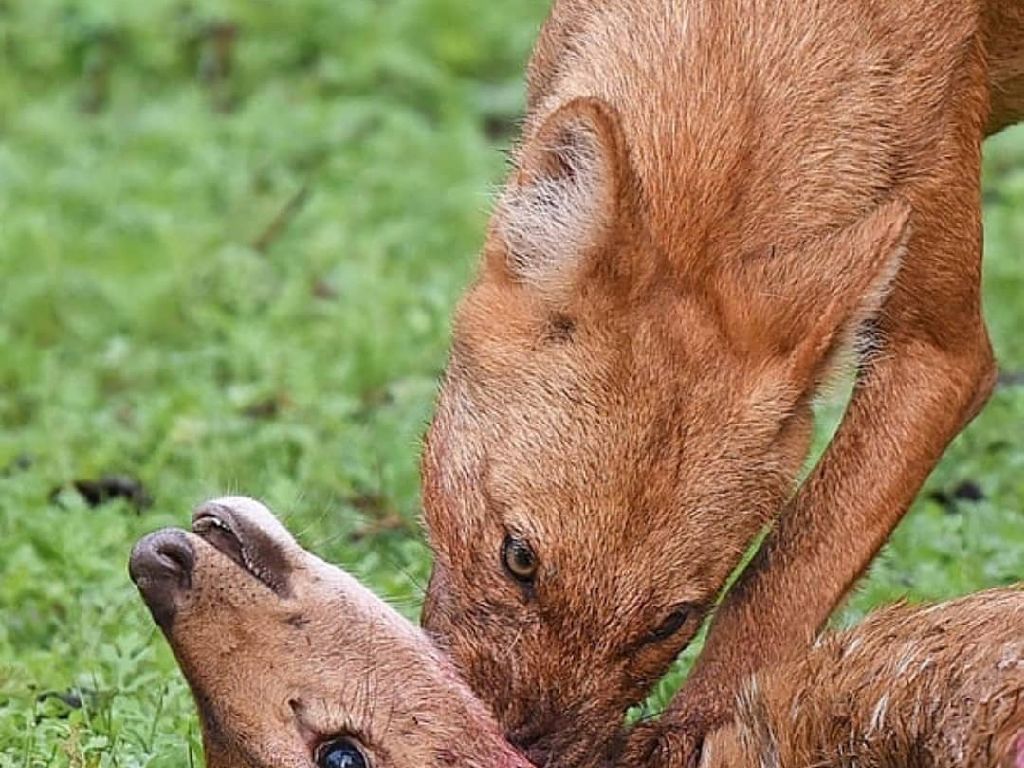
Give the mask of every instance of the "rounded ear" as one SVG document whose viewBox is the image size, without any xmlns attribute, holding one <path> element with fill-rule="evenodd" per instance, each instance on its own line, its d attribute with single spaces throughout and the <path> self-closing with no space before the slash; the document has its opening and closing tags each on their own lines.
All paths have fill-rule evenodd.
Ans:
<svg viewBox="0 0 1024 768">
<path fill-rule="evenodd" d="M 789 385 L 802 395 L 816 390 L 829 376 L 838 358 L 854 346 L 858 329 L 880 309 L 896 276 L 909 239 L 911 208 L 905 200 L 892 199 L 849 226 L 781 252 L 770 248 L 767 253 L 744 259 L 727 270 L 720 289 L 727 308 L 725 322 L 736 346 L 748 354 L 781 362 Z"/>
<path fill-rule="evenodd" d="M 548 116 L 522 147 L 517 168 L 501 196 L 494 222 L 494 232 L 501 240 L 507 268 L 513 278 L 549 296 L 565 295 L 579 277 L 586 256 L 606 243 L 618 222 L 631 187 L 629 161 L 618 119 L 609 105 L 594 98 L 577 98 L 565 104 Z"/>
<path fill-rule="evenodd" d="M 880 206 L 861 220 L 820 244 L 821 265 L 830 273 L 816 275 L 820 283 L 809 287 L 819 299 L 815 304 L 805 305 L 802 309 L 814 318 L 794 347 L 790 362 L 791 376 L 798 380 L 809 380 L 815 388 L 830 377 L 838 358 L 856 346 L 858 331 L 878 313 L 891 290 L 906 251 L 910 235 L 910 203 L 901 199 L 894 199 Z"/>
</svg>

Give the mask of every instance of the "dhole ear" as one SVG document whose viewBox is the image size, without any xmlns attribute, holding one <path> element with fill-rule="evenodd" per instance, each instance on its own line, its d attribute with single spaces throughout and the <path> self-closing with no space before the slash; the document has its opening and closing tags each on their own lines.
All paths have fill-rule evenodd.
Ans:
<svg viewBox="0 0 1024 768">
<path fill-rule="evenodd" d="M 750 353 L 768 356 L 783 365 L 789 385 L 796 388 L 800 396 L 811 393 L 828 378 L 840 354 L 854 347 L 857 330 L 880 309 L 897 274 L 909 236 L 910 204 L 899 199 L 884 203 L 856 223 L 782 253 L 772 252 L 751 257 L 739 265 L 727 293 L 732 296 L 731 320 L 742 335 L 738 343 Z"/>
<path fill-rule="evenodd" d="M 566 103 L 548 117 L 522 147 L 517 171 L 502 194 L 495 219 L 496 234 L 501 238 L 507 268 L 512 277 L 548 295 L 562 294 L 578 277 L 585 256 L 606 242 L 617 222 L 628 182 L 628 159 L 618 121 L 610 106 L 594 98 L 579 98 Z"/>
</svg>

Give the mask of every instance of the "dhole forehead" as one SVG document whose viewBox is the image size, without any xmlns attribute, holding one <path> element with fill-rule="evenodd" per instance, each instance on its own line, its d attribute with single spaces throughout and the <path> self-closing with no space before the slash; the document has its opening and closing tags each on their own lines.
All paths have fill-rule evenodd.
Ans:
<svg viewBox="0 0 1024 768">
<path fill-rule="evenodd" d="M 609 278 L 582 273 L 566 295 L 555 301 L 488 265 L 461 302 L 454 317 L 449 375 L 471 382 L 489 381 L 481 396 L 496 387 L 501 392 L 503 380 L 520 381 L 533 373 L 537 385 L 573 377 L 598 385 L 614 385 L 625 380 L 634 360 L 642 358 L 646 364 L 634 367 L 637 374 L 649 371 L 652 357 L 665 366 L 659 373 L 676 376 L 688 370 L 699 376 L 722 360 L 728 339 L 719 310 L 719 299 L 708 279 L 678 278 L 671 270 L 660 270 L 627 300 L 613 300 L 604 295 Z M 617 251 L 600 256 L 606 259 L 632 259 L 628 253 Z"/>
<path fill-rule="evenodd" d="M 485 273 L 464 297 L 455 315 L 448 374 L 473 383 L 489 375 L 517 377 L 521 372 L 543 374 L 556 379 L 567 373 L 599 383 L 616 383 L 628 369 L 629 362 L 640 356 L 648 363 L 652 357 L 671 360 L 672 374 L 688 369 L 700 374 L 727 354 L 728 333 L 721 315 L 716 285 L 705 276 L 698 280 L 689 277 L 674 285 L 672 273 L 665 274 L 628 302 L 603 302 L 593 283 L 599 279 L 583 276 L 573 293 L 557 303 L 538 299 L 525 285 L 508 286 L 508 279 Z M 637 373 L 650 370 L 646 364 L 637 368 Z M 727 372 L 732 366 L 721 366 Z"/>
<path fill-rule="evenodd" d="M 746 401 L 723 379 L 679 387 L 667 385 L 667 379 L 647 388 L 627 371 L 603 373 L 599 376 L 577 373 L 573 366 L 553 359 L 550 373 L 539 363 L 512 368 L 500 380 L 500 387 L 491 387 L 474 378 L 473 366 L 454 354 L 439 394 L 436 411 L 425 441 L 427 471 L 481 472 L 486 458 L 492 461 L 492 475 L 522 476 L 525 470 L 537 469 L 526 463 L 532 458 L 547 457 L 546 471 L 533 473 L 534 479 L 588 477 L 596 473 L 595 462 L 612 467 L 617 462 L 648 466 L 662 459 L 672 459 L 675 470 L 701 477 L 701 473 L 673 460 L 683 453 L 697 451 L 697 456 L 729 455 L 724 449 L 751 418 L 744 407 Z M 605 478 L 621 488 L 635 482 L 634 473 Z M 569 451 L 588 451 L 572 462 L 561 459 Z M 507 471 L 496 468 L 496 460 L 506 456 Z"/>
<path fill-rule="evenodd" d="M 513 419 L 525 408 L 533 410 L 544 408 L 576 409 L 614 390 L 626 378 L 623 364 L 615 360 L 615 350 L 598 349 L 595 343 L 549 342 L 544 335 L 554 331 L 559 322 L 572 322 L 555 318 L 550 325 L 542 325 L 527 339 L 510 341 L 500 338 L 455 338 L 441 390 L 442 400 L 450 400 L 452 408 L 463 408 L 451 415 L 484 416 L 487 420 L 478 427 L 494 427 L 500 419 Z"/>
<path fill-rule="evenodd" d="M 486 278 L 476 284 L 460 308 L 430 436 L 442 431 L 461 448 L 479 448 L 481 443 L 514 446 L 526 454 L 545 449 L 558 454 L 571 447 L 601 449 L 656 442 L 658 434 L 682 431 L 665 439 L 689 437 L 720 446 L 732 433 L 723 431 L 748 408 L 763 371 L 758 363 L 747 364 L 729 344 L 717 300 L 705 291 L 684 290 L 668 296 L 666 290 L 653 290 L 654 298 L 620 312 L 607 311 L 579 319 L 573 307 L 539 308 L 527 300 L 507 301 L 506 294 L 519 289 L 500 289 Z M 552 340 L 552 324 L 574 327 L 569 335 Z M 677 453 L 685 446 L 678 441 L 659 447 Z M 517 306 L 522 317 L 508 318 L 507 306 Z M 566 462 L 555 461 L 549 465 L 556 470 Z M 614 433 L 614 444 L 603 438 Z M 503 299 L 492 306 L 493 297 Z"/>
<path fill-rule="evenodd" d="M 547 304 L 523 286 L 515 283 L 495 269 L 489 269 L 485 256 L 484 272 L 463 298 L 456 310 L 453 322 L 452 345 L 452 356 L 465 362 L 475 361 L 479 365 L 487 365 L 495 357 L 511 356 L 530 352 L 538 342 L 555 341 L 550 333 L 551 325 L 561 313 L 561 309 Z M 499 261 L 504 257 L 491 254 L 492 260 Z"/>
<path fill-rule="evenodd" d="M 656 440 L 656 435 L 679 431 L 679 437 L 703 438 L 720 447 L 733 434 L 722 429 L 742 426 L 769 373 L 762 360 L 750 359 L 735 349 L 720 327 L 725 321 L 708 300 L 683 297 L 672 308 L 658 307 L 647 316 L 629 318 L 625 334 L 581 331 L 581 340 L 547 342 L 540 331 L 528 343 L 509 343 L 501 337 L 500 318 L 491 319 L 496 328 L 488 338 L 456 334 L 440 390 L 433 426 L 451 432 L 457 441 L 527 439 L 532 447 L 562 450 L 572 443 L 583 445 L 614 432 L 615 443 L 602 442 L 598 447 L 636 446 L 637 442 Z M 539 433 L 558 430 L 541 441 Z"/>
<path fill-rule="evenodd" d="M 505 531 L 527 535 L 535 546 L 568 565 L 647 575 L 654 580 L 671 571 L 687 582 L 700 583 L 709 563 L 716 563 L 728 549 L 730 558 L 738 557 L 752 532 L 743 510 L 727 492 L 737 470 L 728 465 L 727 434 L 711 446 L 690 444 L 689 425 L 652 443 L 649 433 L 631 438 L 625 434 L 612 443 L 578 429 L 570 440 L 553 424 L 551 441 L 539 446 L 535 430 L 521 434 L 479 427 L 484 415 L 479 413 L 467 386 L 451 378 L 427 437 L 423 457 L 424 517 L 433 548 L 440 555 L 450 548 L 466 556 Z M 725 530 L 717 542 L 709 533 L 716 528 Z M 726 541 L 734 528 L 740 543 Z M 680 452 L 689 456 L 686 464 L 675 459 Z M 636 552 L 649 554 L 637 559 Z"/>
</svg>

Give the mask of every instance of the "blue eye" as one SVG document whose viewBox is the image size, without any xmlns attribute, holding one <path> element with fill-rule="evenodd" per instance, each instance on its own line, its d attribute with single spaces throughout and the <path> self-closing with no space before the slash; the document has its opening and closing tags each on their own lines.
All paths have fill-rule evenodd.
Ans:
<svg viewBox="0 0 1024 768">
<path fill-rule="evenodd" d="M 319 768 L 367 768 L 367 762 L 362 752 L 351 740 L 344 738 L 339 738 L 321 745 L 317 751 L 317 764 Z"/>
</svg>

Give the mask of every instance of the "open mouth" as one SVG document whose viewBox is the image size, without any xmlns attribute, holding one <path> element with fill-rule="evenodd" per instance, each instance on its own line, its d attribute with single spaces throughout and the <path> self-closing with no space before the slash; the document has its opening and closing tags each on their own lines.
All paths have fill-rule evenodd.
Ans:
<svg viewBox="0 0 1024 768">
<path fill-rule="evenodd" d="M 208 502 L 197 509 L 193 517 L 192 532 L 230 559 L 244 571 L 280 596 L 288 596 L 287 576 L 288 566 L 280 547 L 263 531 L 252 525 L 243 517 L 236 514 L 230 507 L 214 502 Z"/>
</svg>

